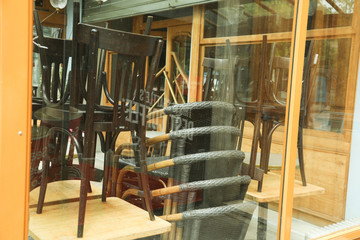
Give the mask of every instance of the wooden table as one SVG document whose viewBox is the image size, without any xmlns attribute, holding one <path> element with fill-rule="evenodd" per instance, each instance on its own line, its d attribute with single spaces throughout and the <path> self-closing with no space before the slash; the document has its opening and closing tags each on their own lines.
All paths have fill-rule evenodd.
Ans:
<svg viewBox="0 0 360 240">
<path fill-rule="evenodd" d="M 280 200 L 281 175 L 269 172 L 268 174 L 264 174 L 264 178 L 262 192 L 257 191 L 258 182 L 253 180 L 251 182 L 248 189 L 247 194 L 247 199 L 255 201 L 259 203 L 258 222 L 257 239 L 261 240 L 266 239 L 267 223 L 267 211 L 269 202 L 278 201 Z M 294 198 L 302 197 L 325 193 L 325 189 L 321 187 L 309 184 L 305 187 L 303 186 L 301 181 L 295 180 L 294 189 Z"/>
<path fill-rule="evenodd" d="M 65 181 L 60 181 L 48 183 L 47 189 L 44 202 L 44 206 L 52 205 L 61 203 L 79 201 L 80 191 L 80 180 L 63 180 Z M 30 193 L 29 207 L 32 208 L 37 207 L 37 204 L 39 195 L 39 191 L 40 187 L 38 187 L 33 190 Z M 100 188 L 95 185 L 97 184 L 91 183 L 92 192 L 87 194 L 89 199 L 101 198 L 102 193 Z"/>
<path fill-rule="evenodd" d="M 87 201 L 86 214 L 83 239 L 135 239 L 169 232 L 171 227 L 170 223 L 160 218 L 156 217 L 155 221 L 150 221 L 148 212 L 129 203 L 119 198 L 109 197 L 106 202 L 102 202 L 101 199 L 90 199 L 101 196 L 101 190 L 95 186 L 92 186 L 93 193 L 89 194 L 90 200 Z M 41 239 L 50 239 L 54 240 L 59 239 L 77 239 L 77 227 L 79 203 L 76 200 L 79 196 L 75 190 L 80 188 L 76 186 L 81 181 L 63 181 L 61 182 L 55 182 L 48 185 L 48 191 L 46 195 L 45 204 L 42 214 L 36 214 L 36 208 L 30 208 L 29 213 L 29 233 L 32 238 L 36 240 Z M 34 196 L 37 196 L 35 190 L 30 195 L 30 204 L 34 205 Z M 74 191 L 70 191 L 71 184 Z M 57 185 L 60 188 L 56 189 Z"/>
</svg>

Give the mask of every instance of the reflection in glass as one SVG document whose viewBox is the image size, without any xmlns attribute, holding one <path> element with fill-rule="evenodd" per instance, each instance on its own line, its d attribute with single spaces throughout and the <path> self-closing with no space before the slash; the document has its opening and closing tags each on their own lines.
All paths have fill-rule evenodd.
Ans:
<svg viewBox="0 0 360 240">
<path fill-rule="evenodd" d="M 289 32 L 292 28 L 293 4 L 292 4 L 285 0 L 267 1 L 246 1 L 233 0 L 229 1 L 224 1 L 217 3 L 206 5 L 205 10 L 204 38 L 214 37 L 235 36 L 281 32 Z"/>
<path fill-rule="evenodd" d="M 292 1 L 284 0 L 264 0 L 258 1 L 252 0 L 248 1 L 233 0 L 205 5 L 205 13 L 204 36 L 206 38 L 232 36 L 285 32 L 290 32 L 292 28 L 293 12 L 294 6 Z M 308 23 L 308 29 L 314 29 L 329 28 L 351 26 L 354 4 L 354 0 L 337 1 L 331 0 L 310 0 Z"/>
<path fill-rule="evenodd" d="M 190 60 L 191 40 L 191 32 L 179 32 L 176 37 L 172 40 L 172 50 L 171 57 L 173 62 L 172 67 L 171 74 L 169 74 L 169 80 L 172 80 L 173 84 L 172 83 L 172 88 L 174 91 L 177 102 L 182 103 L 186 103 L 188 96 L 188 86 L 187 82 L 189 77 Z"/>
<path fill-rule="evenodd" d="M 306 120 L 308 128 L 336 132 L 343 132 L 343 126 L 345 118 L 345 112 L 347 81 L 348 77 L 349 61 L 351 41 L 350 39 L 329 39 L 316 41 L 319 57 L 319 63 L 315 78 L 310 83 L 309 103 L 307 107 L 308 114 Z"/>
</svg>

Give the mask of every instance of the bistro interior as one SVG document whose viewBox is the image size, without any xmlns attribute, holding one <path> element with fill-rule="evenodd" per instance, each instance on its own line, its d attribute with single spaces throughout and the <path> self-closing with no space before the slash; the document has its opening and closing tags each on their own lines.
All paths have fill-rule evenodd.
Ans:
<svg viewBox="0 0 360 240">
<path fill-rule="evenodd" d="M 355 239 L 360 236 L 360 195 L 358 174 L 360 154 L 357 149 L 359 138 L 360 95 L 357 91 L 360 38 L 360 2 L 353 0 L 223 0 L 165 0 L 151 1 L 95 0 L 33 0 L 33 13 L 31 100 L 31 119 L 27 119 L 31 134 L 27 187 L 29 193 L 27 231 L 30 239 L 327 239 L 348 234 Z"/>
</svg>

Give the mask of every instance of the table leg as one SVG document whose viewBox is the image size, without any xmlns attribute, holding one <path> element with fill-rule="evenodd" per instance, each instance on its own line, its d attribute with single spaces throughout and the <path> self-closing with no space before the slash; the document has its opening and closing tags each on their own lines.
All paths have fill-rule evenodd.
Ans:
<svg viewBox="0 0 360 240">
<path fill-rule="evenodd" d="M 266 240 L 267 226 L 268 203 L 259 203 L 258 216 L 257 235 L 257 240 Z"/>
</svg>

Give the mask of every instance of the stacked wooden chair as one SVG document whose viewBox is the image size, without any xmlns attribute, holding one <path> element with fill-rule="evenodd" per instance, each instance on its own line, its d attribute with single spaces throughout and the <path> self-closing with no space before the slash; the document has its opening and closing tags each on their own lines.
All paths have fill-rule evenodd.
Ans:
<svg viewBox="0 0 360 240">
<path fill-rule="evenodd" d="M 264 35 L 261 46 L 254 47 L 252 52 L 256 61 L 251 58 L 242 58 L 231 55 L 231 46 L 229 40 L 226 41 L 225 50 L 225 57 L 221 59 L 209 58 L 204 58 L 203 65 L 206 75 L 203 88 L 203 100 L 217 100 L 221 99 L 228 102 L 234 103 L 237 107 L 239 128 L 243 131 L 245 121 L 251 122 L 254 126 L 253 137 L 251 145 L 249 174 L 254 180 L 256 177 L 256 165 L 257 151 L 259 144 L 261 149 L 260 162 L 260 168 L 266 173 L 268 172 L 270 155 L 271 139 L 273 132 L 280 126 L 284 124 L 285 111 L 286 107 L 286 99 L 279 97 L 279 91 L 286 91 L 287 85 L 288 70 L 290 62 L 290 58 L 275 56 L 275 48 L 276 44 L 272 44 L 272 49 L 269 48 L 266 35 Z M 315 77 L 317 63 L 313 61 L 316 59 L 313 49 L 313 41 L 307 44 L 307 54 L 304 66 L 304 76 L 301 105 L 298 141 L 299 166 L 303 185 L 306 186 L 306 181 L 303 154 L 303 131 L 307 102 L 309 98 L 310 79 Z M 250 71 L 254 69 L 251 65 L 257 65 L 257 71 L 251 75 L 253 79 L 250 79 L 250 74 L 243 74 L 244 69 Z M 262 191 L 262 181 L 259 181 L 258 191 Z M 238 149 L 241 149 L 241 141 L 239 141 Z"/>
<path fill-rule="evenodd" d="M 49 156 L 51 163 L 51 169 L 48 169 L 47 178 L 49 182 L 81 177 L 79 167 L 73 164 L 74 152 L 75 147 L 71 139 L 68 147 L 69 137 L 69 133 L 77 139 L 79 134 L 80 125 L 82 118 L 82 113 L 76 109 L 69 106 L 70 88 L 71 79 L 68 69 L 69 61 L 72 56 L 72 41 L 58 38 L 44 37 L 37 10 L 34 10 L 34 21 L 37 35 L 34 40 L 34 51 L 39 53 L 41 62 L 41 70 L 42 80 L 41 87 L 42 93 L 40 98 L 34 98 L 32 106 L 33 124 L 33 131 L 38 133 L 37 128 L 41 129 L 43 134 L 42 139 L 50 138 L 50 142 L 40 144 L 40 139 L 34 139 L 33 143 L 42 147 L 42 149 L 34 145 L 33 154 L 38 156 L 32 159 L 31 182 L 31 190 L 41 184 L 43 168 L 39 167 L 40 160 L 43 160 L 46 148 L 50 151 Z M 52 132 L 51 137 L 45 130 L 54 127 L 61 128 L 67 131 L 58 131 Z"/>
<path fill-rule="evenodd" d="M 282 90 L 286 92 L 287 88 L 287 84 L 290 62 L 290 58 L 275 56 L 275 52 L 276 44 L 274 44 L 269 63 L 269 72 L 266 77 L 265 85 L 266 93 L 266 100 L 262 109 L 263 130 L 262 131 L 262 147 L 260 163 L 260 167 L 267 173 L 269 166 L 270 151 L 271 145 L 272 135 L 279 126 L 283 125 L 285 121 L 286 99 L 279 96 L 279 92 Z M 311 80 L 315 77 L 318 64 L 314 46 L 314 41 L 312 41 L 307 44 L 307 54 L 304 61 L 304 65 L 302 87 L 302 94 L 300 108 L 300 112 L 298 136 L 298 140 L 297 145 L 301 178 L 303 186 L 307 185 L 306 181 L 303 148 L 303 130 L 305 126 L 305 119 L 307 111 L 308 100 L 311 93 Z M 261 184 L 258 189 L 261 191 Z"/>
<path fill-rule="evenodd" d="M 94 166 L 96 142 L 96 134 L 106 133 L 105 137 L 100 137 L 102 144 L 109 148 L 115 145 L 116 138 L 121 131 L 131 131 L 133 140 L 137 145 L 137 166 L 143 170 L 139 184 L 145 193 L 144 202 L 147 207 L 151 221 L 154 217 L 151 208 L 146 171 L 145 145 L 139 140 L 144 138 L 146 129 L 145 121 L 148 109 L 151 103 L 147 97 L 152 90 L 154 77 L 157 69 L 163 42 L 160 38 L 125 32 L 79 23 L 79 3 L 74 3 L 74 13 L 73 36 L 71 52 L 72 58 L 72 63 L 70 87 L 70 97 L 69 106 L 78 109 L 84 115 L 81 129 L 84 134 L 82 141 L 77 141 L 73 137 L 79 155 L 81 179 L 78 226 L 78 238 L 83 236 L 87 195 L 91 190 L 89 182 L 94 170 Z M 97 73 L 98 65 L 98 53 L 99 49 L 116 53 L 118 57 L 115 81 L 115 94 L 110 96 L 107 88 L 102 86 L 101 77 L 105 76 Z M 107 90 L 106 94 L 112 106 L 101 106 L 100 99 L 102 89 Z M 47 181 L 43 182 L 40 196 L 45 196 Z M 150 58 L 150 66 L 146 72 L 145 68 L 146 58 Z M 43 198 L 40 198 L 38 212 L 42 212 Z M 49 134 L 56 131 L 65 131 L 54 128 Z M 102 200 L 106 202 L 106 195 L 104 194 Z M 105 160 L 105 169 L 108 169 L 107 162 Z"/>
</svg>

